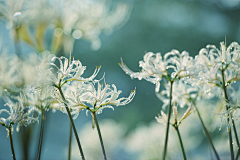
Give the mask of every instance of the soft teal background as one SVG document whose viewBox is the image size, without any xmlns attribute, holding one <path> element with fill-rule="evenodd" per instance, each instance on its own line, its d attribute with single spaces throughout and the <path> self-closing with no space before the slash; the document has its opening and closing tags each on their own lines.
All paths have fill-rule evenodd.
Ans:
<svg viewBox="0 0 240 160">
<path fill-rule="evenodd" d="M 135 71 L 139 71 L 138 62 L 142 59 L 145 52 L 151 51 L 155 53 L 160 52 L 163 54 L 173 49 L 181 51 L 187 50 L 193 56 L 198 54 L 199 50 L 209 44 L 213 44 L 219 47 L 219 42 L 223 41 L 227 36 L 227 44 L 233 41 L 240 41 L 240 0 L 180 0 L 176 1 L 172 0 L 133 0 L 125 2 L 132 4 L 133 8 L 129 20 L 123 27 L 118 30 L 114 31 L 112 35 L 101 34 L 100 38 L 102 43 L 101 48 L 97 51 L 90 50 L 90 43 L 84 40 L 77 40 L 74 46 L 73 55 L 83 63 L 83 65 L 87 66 L 87 70 L 84 74 L 86 77 L 92 73 L 96 66 L 102 65 L 98 79 L 105 73 L 106 83 L 116 84 L 117 88 L 123 91 L 122 96 L 128 96 L 131 90 L 137 87 L 137 92 L 135 97 L 131 103 L 125 106 L 115 107 L 115 112 L 109 109 L 105 109 L 102 114 L 98 116 L 100 121 L 106 118 L 111 118 L 127 127 L 127 134 L 140 123 L 148 123 L 154 120 L 154 117 L 160 112 L 162 103 L 158 100 L 154 93 L 155 85 L 145 81 L 133 80 L 127 75 L 122 70 L 118 65 L 120 61 L 120 57 L 122 57 L 127 66 Z M 50 112 L 46 122 L 42 154 L 42 159 L 67 159 L 63 151 L 68 144 L 69 121 L 67 116 L 58 111 L 55 113 Z M 0 159 L 11 159 L 11 153 L 9 141 L 6 137 L 7 133 L 4 127 L 0 127 Z M 5 28 L 4 22 L 0 22 L 0 34 L 8 45 L 10 52 L 14 52 L 13 45 L 9 37 L 9 32 Z M 85 123 L 91 121 L 91 116 L 86 117 L 85 112 L 81 112 L 78 118 L 75 120 L 77 129 L 81 131 L 81 126 Z M 17 159 L 21 159 L 21 146 L 18 134 L 15 131 L 13 136 Z M 38 135 L 38 130 L 33 136 L 30 149 L 28 153 L 33 160 L 34 158 Z M 30 50 L 26 45 L 22 44 L 21 49 L 26 52 Z M 34 127 L 39 129 L 39 123 Z"/>
</svg>

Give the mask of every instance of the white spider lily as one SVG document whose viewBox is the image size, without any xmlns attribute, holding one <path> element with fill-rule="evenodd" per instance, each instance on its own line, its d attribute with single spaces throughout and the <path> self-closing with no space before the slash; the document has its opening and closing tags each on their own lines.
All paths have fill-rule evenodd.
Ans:
<svg viewBox="0 0 240 160">
<path fill-rule="evenodd" d="M 4 52 L 0 53 L 0 96 L 4 89 L 11 90 L 14 86 L 18 86 L 21 82 L 21 78 L 17 71 L 18 71 L 17 69 L 19 68 L 20 64 L 16 55 L 9 55 L 5 52 L 7 51 L 2 51 Z M 16 90 L 14 89 L 12 90 L 14 91 Z M 1 44 L 0 45 L 1 48 Z M 1 43 L 1 40 L 0 42 Z"/>
<path fill-rule="evenodd" d="M 116 28 L 117 28 L 127 21 L 130 13 L 131 7 L 126 3 L 122 2 L 114 3 L 114 7 L 109 5 L 109 1 L 95 0 L 70 0 L 66 1 L 52 0 L 13 0 L 0 0 L 0 14 L 8 21 L 7 26 L 9 28 L 13 26 L 16 22 L 20 24 L 18 37 L 39 50 L 44 50 L 46 47 L 43 42 L 44 34 L 47 30 L 47 28 L 55 26 L 54 31 L 53 42 L 51 45 L 52 51 L 50 52 L 54 53 L 59 50 L 60 46 L 63 45 L 64 52 L 68 51 L 73 49 L 74 40 L 82 38 L 91 42 L 92 44 L 92 49 L 96 50 L 100 48 L 101 42 L 99 37 L 100 33 L 104 31 L 110 33 Z M 33 29 L 35 34 L 31 34 L 29 26 Z M 20 13 L 21 11 L 21 16 L 16 16 Z"/>
<path fill-rule="evenodd" d="M 195 64 L 195 60 L 194 62 L 193 57 L 189 56 L 189 53 L 185 51 L 184 50 L 181 54 L 180 52 L 176 50 L 172 50 L 171 52 L 165 54 L 165 57 L 170 57 L 168 61 L 169 61 L 167 68 L 167 69 L 172 68 L 173 70 L 171 77 L 173 78 L 177 77 L 178 78 L 182 78 L 191 76 L 195 75 L 198 71 L 198 69 L 196 65 Z"/>
<path fill-rule="evenodd" d="M 143 69 L 139 72 L 134 72 L 129 69 L 123 62 L 121 58 L 121 63 L 119 63 L 120 67 L 124 70 L 126 74 L 130 75 L 131 78 L 137 78 L 140 80 L 144 79 L 154 84 L 156 84 L 155 92 L 158 92 L 160 87 L 160 82 L 162 78 L 163 75 L 167 76 L 168 72 L 167 74 L 166 68 L 168 64 L 168 62 L 162 59 L 162 57 L 160 53 L 157 53 L 155 54 L 151 52 L 149 52 L 144 55 L 144 60 L 139 62 L 139 67 L 141 67 Z"/>
<path fill-rule="evenodd" d="M 64 95 L 65 95 L 68 107 L 72 110 L 72 114 L 75 114 L 74 118 L 77 118 L 79 111 L 86 109 L 88 113 L 88 111 L 93 112 L 100 114 L 104 108 L 110 108 L 114 110 L 113 105 L 116 106 L 122 106 L 127 104 L 131 102 L 135 96 L 136 90 L 131 91 L 129 97 L 118 98 L 121 92 L 121 91 L 117 90 L 116 86 L 114 84 L 112 85 L 106 84 L 94 83 L 90 81 L 91 82 L 75 82 L 78 84 L 76 84 L 64 91 Z M 55 97 L 58 97 L 60 103 L 64 103 L 60 96 L 59 92 L 55 92 Z M 64 111 L 65 111 L 63 104 L 60 108 Z"/>
<path fill-rule="evenodd" d="M 30 87 L 25 89 L 26 103 L 29 105 L 36 107 L 37 110 L 41 113 L 43 109 L 43 111 L 47 111 L 51 108 L 52 109 L 54 109 L 54 103 L 56 103 L 56 100 L 52 97 L 51 93 L 52 87 L 46 86 L 42 86 L 42 87 L 37 89 L 33 87 Z"/>
<path fill-rule="evenodd" d="M 199 53 L 199 57 L 200 57 L 202 63 L 207 66 L 214 66 L 216 63 L 221 65 L 223 62 L 224 66 L 226 64 L 236 65 L 239 66 L 240 60 L 240 45 L 236 42 L 232 42 L 227 48 L 225 43 L 224 45 L 224 42 L 221 42 L 220 45 L 220 51 L 216 46 L 212 45 L 207 45 L 206 48 L 201 49 Z"/>
<path fill-rule="evenodd" d="M 193 58 L 189 56 L 189 54 L 185 51 L 181 53 L 180 53 L 176 50 L 172 50 L 172 51 L 165 54 L 163 59 L 160 53 L 155 54 L 151 52 L 146 53 L 144 56 L 144 60 L 139 62 L 139 66 L 143 69 L 139 72 L 134 72 L 129 69 L 123 62 L 121 59 L 121 63 L 119 63 L 120 67 L 124 70 L 126 74 L 130 75 L 131 78 L 138 78 L 139 80 L 144 79 L 154 84 L 156 84 L 155 91 L 155 92 L 159 92 L 160 86 L 160 82 L 162 78 L 162 77 L 166 77 L 168 80 L 172 80 L 174 81 L 177 79 L 191 76 L 192 75 L 196 74 L 197 71 L 196 66 L 194 66 Z M 170 73 L 172 73 L 171 75 L 170 77 Z"/>
<path fill-rule="evenodd" d="M 174 119 L 174 123 L 171 123 L 170 121 L 170 123 L 172 126 L 175 125 L 179 126 L 183 120 L 187 118 L 192 112 L 193 111 L 193 107 L 191 106 L 189 107 L 183 115 L 181 119 L 178 121 L 177 122 L 177 117 L 178 111 L 177 113 L 177 108 L 174 104 L 173 106 L 173 111 Z M 161 116 L 159 113 L 157 118 L 156 116 L 155 119 L 158 120 L 156 121 L 165 125 L 167 125 L 167 118 L 168 118 L 165 113 L 161 110 Z"/>
<path fill-rule="evenodd" d="M 8 103 L 7 103 L 3 106 L 8 106 L 9 108 L 9 110 L 5 109 L 1 109 L 0 112 L 0 114 L 4 112 L 6 112 L 9 116 L 10 117 L 6 118 L 1 117 L 0 120 L 1 123 L 5 125 L 3 126 L 9 127 L 13 124 L 17 124 L 16 130 L 19 131 L 20 127 L 20 126 L 24 125 L 26 126 L 36 121 L 38 121 L 37 118 L 32 117 L 34 116 L 30 116 L 31 114 L 34 110 L 34 108 L 25 107 L 21 101 L 14 103 L 9 99 L 7 99 Z"/>
<path fill-rule="evenodd" d="M 182 117 L 179 121 L 179 123 L 183 122 L 181 121 L 187 118 L 192 112 L 193 111 L 193 107 L 191 106 L 189 106 L 189 107 L 186 111 Z"/>
<path fill-rule="evenodd" d="M 186 83 L 182 80 L 179 80 L 173 83 L 172 98 L 172 103 L 176 103 L 182 108 L 185 106 L 189 106 L 191 105 L 191 101 L 196 99 L 198 95 L 199 89 L 198 87 L 190 85 L 191 84 Z M 168 83 L 169 84 L 165 84 L 165 89 L 160 91 L 159 93 L 156 93 L 156 95 L 163 103 L 163 104 L 162 108 L 164 109 L 169 105 L 170 89 L 170 84 Z"/>
<path fill-rule="evenodd" d="M 177 113 L 177 108 L 174 104 L 173 109 L 173 114 L 175 119 L 175 123 L 177 123 L 177 115 L 178 111 Z"/>
<path fill-rule="evenodd" d="M 92 84 L 94 83 L 89 83 L 92 87 L 90 91 L 88 93 L 89 97 L 91 97 L 89 102 L 93 108 L 91 109 L 97 109 L 98 113 L 101 113 L 104 108 L 110 108 L 115 109 L 111 106 L 113 105 L 118 106 L 122 106 L 127 104 L 131 102 L 133 99 L 135 95 L 136 91 L 136 89 L 132 90 L 129 96 L 129 97 L 118 98 L 121 92 L 123 91 L 118 90 L 114 84 L 110 85 L 105 83 L 106 84 L 100 84 L 98 81 L 97 85 L 97 89 L 94 88 L 96 87 Z"/>
<path fill-rule="evenodd" d="M 197 77 L 198 85 L 202 86 L 200 87 L 205 89 L 204 93 L 205 92 L 218 96 L 218 95 L 223 92 L 219 90 L 221 90 L 223 81 L 223 75 L 225 80 L 225 84 L 224 84 L 227 88 L 228 89 L 232 89 L 231 84 L 233 83 L 231 82 L 239 81 L 240 79 L 240 46 L 237 42 L 232 42 L 227 48 L 226 46 L 222 41 L 220 44 L 220 49 L 213 45 L 207 45 L 206 48 L 201 49 L 199 53 L 199 56 L 196 56 L 196 61 L 203 69 L 198 73 Z"/>
<path fill-rule="evenodd" d="M 165 113 L 161 110 L 161 115 L 162 115 L 161 117 L 159 113 L 157 118 L 156 116 L 155 118 L 158 122 L 163 124 L 166 125 L 167 123 L 167 117 Z"/>
<path fill-rule="evenodd" d="M 50 78 L 53 83 L 57 86 L 59 87 L 66 83 L 67 82 L 75 80 L 76 81 L 93 81 L 93 80 L 97 75 L 101 67 L 96 67 L 95 71 L 94 71 L 93 75 L 88 78 L 85 78 L 81 77 L 84 72 L 86 68 L 86 66 L 82 66 L 82 63 L 78 60 L 71 60 L 71 56 L 69 60 L 67 58 L 63 57 L 57 58 L 59 57 L 53 57 L 51 61 L 53 62 L 49 64 L 53 67 L 55 67 L 49 69 L 51 78 Z M 53 63 L 56 59 L 59 61 L 60 65 L 60 67 Z M 56 69 L 57 69 L 57 76 L 53 73 L 55 68 Z"/>
</svg>

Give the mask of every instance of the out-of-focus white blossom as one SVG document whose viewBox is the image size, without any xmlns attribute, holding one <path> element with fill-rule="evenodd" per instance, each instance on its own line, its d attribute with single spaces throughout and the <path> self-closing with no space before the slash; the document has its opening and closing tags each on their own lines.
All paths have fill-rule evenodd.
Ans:
<svg viewBox="0 0 240 160">
<path fill-rule="evenodd" d="M 21 81 L 20 76 L 18 72 L 19 65 L 18 57 L 14 55 L 9 55 L 5 52 L 4 51 L 1 55 L 0 53 L 0 96 L 2 92 L 3 93 L 4 90 L 15 90 L 15 87 L 20 85 Z"/>
<path fill-rule="evenodd" d="M 125 153 L 124 150 L 125 149 L 124 142 L 124 135 L 126 130 L 125 126 L 114 121 L 110 119 L 105 119 L 100 121 L 101 125 L 101 131 L 102 137 L 104 141 L 104 146 L 106 150 L 106 156 L 110 159 L 114 160 L 115 159 L 125 159 L 130 157 L 126 155 L 127 151 Z M 81 129 L 78 133 L 79 133 L 79 137 L 81 137 L 81 143 L 83 147 L 84 145 L 84 154 L 86 158 L 86 159 L 95 160 L 102 160 L 101 153 L 102 155 L 101 143 L 100 145 L 98 134 L 96 130 L 94 130 L 90 127 L 90 123 L 86 123 Z M 77 143 L 73 141 L 72 154 L 72 158 L 74 159 L 78 159 L 79 157 Z M 68 148 L 66 148 L 65 153 L 68 154 Z"/>
<path fill-rule="evenodd" d="M 163 124 L 166 125 L 167 123 L 167 117 L 165 113 L 161 110 L 161 117 L 159 113 L 158 116 L 159 117 L 155 117 L 158 122 Z"/>
<path fill-rule="evenodd" d="M 131 78 L 138 78 L 139 80 L 144 79 L 154 84 L 156 84 L 155 91 L 155 92 L 159 92 L 160 86 L 160 82 L 163 76 L 169 80 L 174 81 L 181 78 L 188 77 L 192 75 L 196 74 L 197 70 L 196 65 L 194 65 L 194 62 L 192 57 L 185 51 L 181 53 L 180 52 L 176 50 L 171 50 L 173 51 L 166 53 L 163 58 L 159 52 L 155 54 L 151 52 L 146 53 L 144 56 L 144 60 L 139 62 L 139 66 L 143 69 L 139 72 L 134 72 L 129 69 L 123 62 L 119 63 L 120 67 L 125 71 L 125 73 L 131 76 Z"/>
<path fill-rule="evenodd" d="M 41 72 L 46 75 L 46 70 L 47 70 L 46 66 L 42 65 L 43 69 L 40 73 L 37 67 L 36 69 L 36 66 L 41 64 L 42 60 L 46 61 L 47 57 L 51 57 L 52 55 L 48 53 L 47 54 L 43 53 L 40 57 L 38 54 L 34 53 L 30 53 L 22 59 L 18 58 L 16 55 L 8 54 L 7 53 L 6 48 L 2 48 L 4 49 L 0 55 L 0 96 L 2 92 L 3 93 L 4 90 L 10 93 L 18 93 L 23 89 L 21 88 L 30 85 L 34 85 L 36 86 L 41 85 L 40 82 L 41 77 L 45 77 L 44 76 Z"/>
<path fill-rule="evenodd" d="M 41 52 L 47 48 L 47 46 L 44 42 L 45 35 L 48 29 L 49 30 L 53 31 L 53 36 L 50 48 L 52 53 L 57 53 L 62 46 L 64 53 L 69 53 L 69 50 L 73 50 L 74 40 L 82 38 L 92 42 L 91 46 L 93 50 L 99 50 L 101 43 L 99 36 L 103 31 L 110 33 L 116 28 L 120 28 L 128 19 L 131 8 L 127 3 L 122 2 L 112 3 L 115 5 L 109 5 L 111 1 L 107 0 L 71 0 L 67 1 L 59 0 L 21 0 L 17 1 L 13 0 L 0 0 L 0 12 L 7 21 L 7 28 L 9 29 L 13 27 L 14 38 L 22 40 Z M 32 28 L 34 33 L 28 28 Z"/>
<path fill-rule="evenodd" d="M 171 125 L 177 125 L 177 126 L 181 124 L 182 120 L 183 120 L 189 116 L 192 112 L 193 108 L 194 107 L 190 106 L 189 107 L 185 112 L 182 117 L 178 122 L 177 119 L 177 108 L 174 104 L 173 108 L 173 112 L 175 120 L 174 123 L 172 123 L 170 122 Z M 165 113 L 161 110 L 161 116 L 159 113 L 157 117 L 154 118 L 158 121 L 158 122 L 163 124 L 166 125 L 167 123 L 167 117 Z"/>
<path fill-rule="evenodd" d="M 9 110 L 5 109 L 1 109 L 0 111 L 0 115 L 4 112 L 8 114 L 9 116 L 6 118 L 2 117 L 0 118 L 0 122 L 4 124 L 3 125 L 7 127 L 11 127 L 11 125 L 16 124 L 17 124 L 16 130 L 19 131 L 20 127 L 20 126 L 24 125 L 26 126 L 36 121 L 38 121 L 37 118 L 35 118 L 31 115 L 34 110 L 34 108 L 27 106 L 26 106 L 21 102 L 23 101 L 12 102 L 8 97 L 7 99 L 7 103 L 3 106 L 8 106 L 9 108 Z M 20 99 L 22 99 L 21 97 Z"/>
<path fill-rule="evenodd" d="M 0 16 L 1 14 L 3 18 L 7 20 L 6 28 L 7 27 L 9 29 L 15 25 L 16 21 L 23 18 L 22 16 L 18 17 L 24 9 L 24 5 L 27 0 L 17 0 L 19 1 L 13 0 L 0 0 Z"/>
<path fill-rule="evenodd" d="M 145 125 L 140 125 L 134 130 L 127 135 L 125 149 L 129 152 L 136 156 L 134 159 L 142 160 L 159 159 L 161 156 L 161 150 L 163 150 L 165 137 L 164 138 L 165 132 L 165 125 L 160 125 L 155 121 Z M 201 131 L 198 126 L 196 126 L 197 121 L 196 121 L 194 116 L 190 116 L 191 121 L 185 122 L 187 123 L 182 123 L 179 127 L 181 131 L 181 136 L 184 143 L 184 146 L 186 150 L 186 154 L 194 152 L 197 147 L 201 144 L 202 140 Z M 169 133 L 168 148 L 169 146 L 168 155 L 168 159 L 179 159 L 182 155 L 181 149 L 176 131 L 170 128 Z M 193 158 L 191 154 L 187 157 L 190 159 L 196 159 L 196 153 Z M 206 154 L 205 157 L 206 159 Z"/>
<path fill-rule="evenodd" d="M 52 97 L 51 92 L 52 88 L 48 86 L 42 86 L 42 88 L 39 88 L 29 87 L 24 90 L 26 98 L 26 100 L 25 100 L 27 104 L 33 107 L 36 107 L 36 110 L 40 111 L 38 112 L 41 113 L 43 111 L 48 111 L 50 109 L 55 109 L 54 106 L 55 106 L 54 104 L 58 102 Z"/>
<path fill-rule="evenodd" d="M 185 106 L 191 106 L 191 101 L 195 101 L 198 96 L 199 92 L 199 88 L 195 86 L 191 86 L 191 85 L 187 83 L 182 80 L 179 80 L 173 83 L 172 96 L 172 103 L 176 103 L 182 108 Z M 161 107 L 164 109 L 169 105 L 170 89 L 170 85 L 169 83 L 164 85 L 165 87 L 166 88 L 162 90 L 158 93 L 156 93 L 156 96 L 163 102 L 163 106 Z"/>
</svg>

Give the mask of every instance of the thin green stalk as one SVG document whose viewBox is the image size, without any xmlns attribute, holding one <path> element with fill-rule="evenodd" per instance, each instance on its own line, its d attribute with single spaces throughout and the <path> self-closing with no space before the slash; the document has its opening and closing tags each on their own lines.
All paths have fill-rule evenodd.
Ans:
<svg viewBox="0 0 240 160">
<path fill-rule="evenodd" d="M 168 118 L 167 125 L 165 137 L 164 149 L 163 154 L 163 158 L 161 159 L 165 160 L 167 149 L 168 140 L 169 130 L 169 124 L 172 110 L 171 112 L 171 108 L 172 109 L 171 105 L 172 97 L 172 93 L 173 81 L 170 81 L 170 96 L 169 103 Z"/>
<path fill-rule="evenodd" d="M 69 140 L 69 145 L 68 156 L 68 160 L 72 159 L 71 158 L 71 150 L 72 136 L 72 126 L 70 122 L 70 127 Z"/>
<path fill-rule="evenodd" d="M 92 113 L 94 117 L 93 116 L 96 125 L 99 137 L 102 149 L 103 154 L 104 156 L 104 160 L 107 160 L 105 151 L 102 138 L 100 128 L 97 120 L 96 113 L 94 112 Z"/>
<path fill-rule="evenodd" d="M 22 58 L 21 55 L 21 51 L 19 43 L 18 29 L 15 25 L 15 34 L 16 34 L 14 38 L 14 42 L 15 50 L 16 55 L 20 58 Z"/>
<path fill-rule="evenodd" d="M 237 150 L 236 160 L 238 160 L 239 154 L 240 156 L 240 150 L 238 145 L 238 152 Z"/>
<path fill-rule="evenodd" d="M 38 154 L 36 155 L 38 155 L 37 159 L 40 160 L 41 155 L 42 143 L 43 137 L 44 123 L 44 110 L 41 110 L 42 114 L 41 115 L 41 122 L 39 135 L 38 150 Z"/>
<path fill-rule="evenodd" d="M 66 100 L 61 89 L 61 87 L 58 87 L 58 89 L 64 101 L 65 107 L 67 111 L 68 116 L 70 120 L 72 127 L 74 131 L 74 132 L 77 142 L 81 156 L 83 160 L 85 160 L 85 159 L 82 148 L 80 142 L 76 129 L 74 123 L 69 109 L 66 103 Z"/>
<path fill-rule="evenodd" d="M 14 148 L 13 143 L 12 136 L 11 127 L 8 128 L 9 132 L 10 142 L 12 152 L 13 160 L 16 160 Z"/>
<path fill-rule="evenodd" d="M 238 152 L 237 150 L 236 160 L 238 159 L 240 153 L 239 146 L 240 148 L 239 144 L 239 140 L 237 134 L 237 130 L 236 129 L 234 120 L 232 118 L 232 122 L 234 131 L 237 144 Z"/>
<path fill-rule="evenodd" d="M 182 152 L 184 160 L 187 160 L 185 152 L 183 145 L 183 144 L 180 133 L 177 125 L 175 128 L 177 132 L 179 140 L 181 147 Z"/>
<path fill-rule="evenodd" d="M 219 156 L 214 146 L 210 136 L 206 128 L 202 119 L 199 111 L 195 103 L 194 102 L 194 106 L 196 110 L 198 115 L 203 127 L 206 134 L 211 145 L 217 159 L 218 160 L 220 160 Z"/>
<path fill-rule="evenodd" d="M 231 156 L 231 160 L 234 160 L 234 155 L 232 138 L 231 127 L 230 123 L 230 119 L 232 119 L 231 113 L 229 113 L 227 117 L 228 126 L 229 140 L 230 150 Z M 229 100 L 227 94 L 227 90 L 225 84 L 224 70 L 222 68 L 222 81 L 223 79 L 222 86 L 224 92 L 225 98 L 229 103 Z M 226 110 L 230 109 L 229 108 L 229 106 L 226 106 Z"/>
</svg>

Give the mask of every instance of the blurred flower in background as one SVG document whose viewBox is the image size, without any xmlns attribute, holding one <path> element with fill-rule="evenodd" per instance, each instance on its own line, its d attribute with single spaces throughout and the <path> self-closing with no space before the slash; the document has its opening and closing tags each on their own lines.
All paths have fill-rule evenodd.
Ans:
<svg viewBox="0 0 240 160">
<path fill-rule="evenodd" d="M 13 38 L 23 41 L 33 47 L 36 51 L 41 52 L 48 50 L 55 54 L 68 54 L 70 50 L 73 50 L 74 40 L 82 38 L 91 42 L 91 48 L 94 50 L 99 50 L 101 43 L 99 36 L 101 32 L 112 33 L 114 29 L 118 28 L 127 21 L 132 7 L 125 3 L 120 1 L 116 3 L 109 0 L 73 0 L 67 1 L 59 0 L 23 0 L 15 2 L 14 0 L 0 0 L 0 15 L 2 15 L 4 21 L 7 21 L 6 26 L 8 29 L 12 29 Z M 49 37 L 46 34 L 51 30 L 51 41 L 49 46 Z"/>
<path fill-rule="evenodd" d="M 124 139 L 123 139 L 126 132 L 126 128 L 122 125 L 111 119 L 106 119 L 99 122 L 101 125 L 101 132 L 103 137 L 104 145 L 106 149 L 106 154 L 108 158 L 108 159 L 113 160 L 124 160 L 122 159 L 130 160 L 131 158 L 125 150 Z M 99 155 L 102 155 L 102 152 L 98 136 L 97 129 L 93 130 L 90 123 L 86 123 L 83 127 L 79 133 L 79 137 L 80 137 L 86 159 L 98 160 L 102 160 L 103 158 Z M 78 159 L 79 156 L 77 144 L 74 141 L 73 145 L 72 154 L 73 159 Z M 67 154 L 67 149 L 66 147 L 65 153 Z"/>
</svg>

